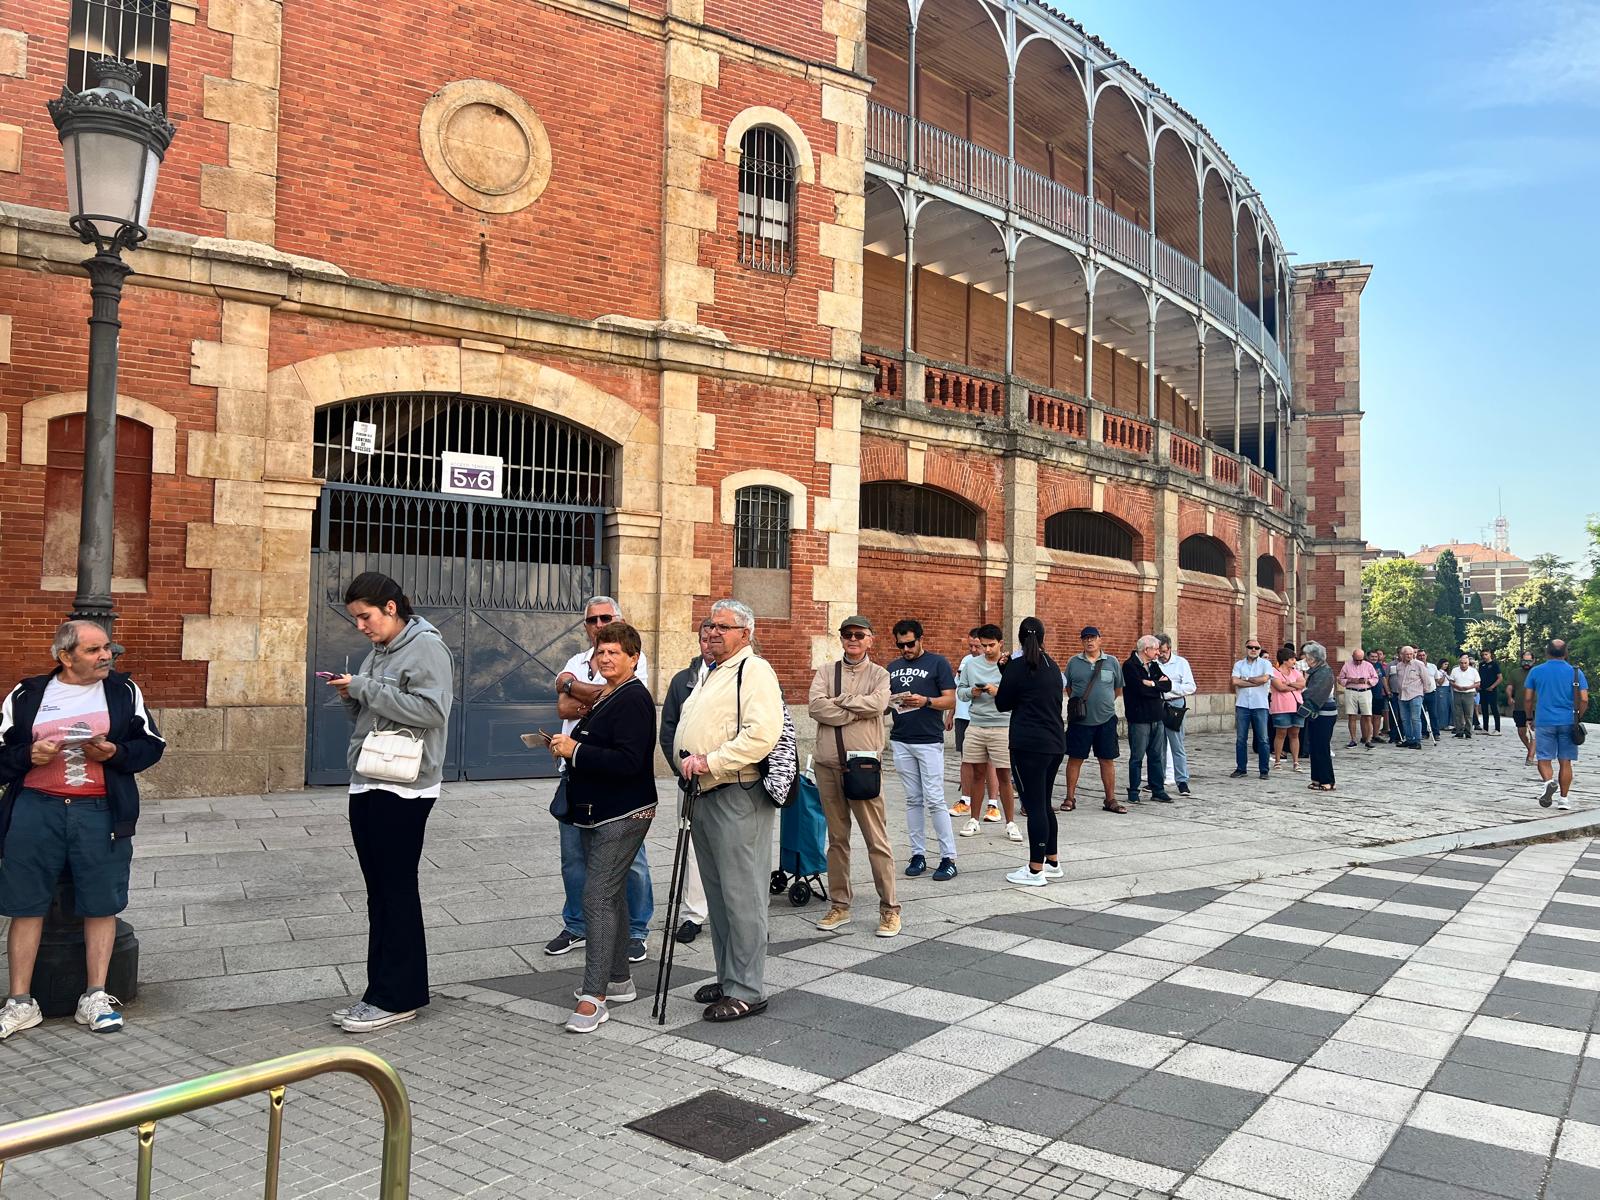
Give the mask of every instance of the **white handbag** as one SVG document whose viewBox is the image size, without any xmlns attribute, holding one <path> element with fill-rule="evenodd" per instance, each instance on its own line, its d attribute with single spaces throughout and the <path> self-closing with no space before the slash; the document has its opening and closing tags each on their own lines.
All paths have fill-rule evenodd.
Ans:
<svg viewBox="0 0 1600 1200">
<path fill-rule="evenodd" d="M 415 782 L 419 775 L 423 750 L 423 740 L 409 730 L 371 731 L 364 737 L 356 766 L 356 772 L 364 777 L 378 781 L 404 784 Z"/>
</svg>

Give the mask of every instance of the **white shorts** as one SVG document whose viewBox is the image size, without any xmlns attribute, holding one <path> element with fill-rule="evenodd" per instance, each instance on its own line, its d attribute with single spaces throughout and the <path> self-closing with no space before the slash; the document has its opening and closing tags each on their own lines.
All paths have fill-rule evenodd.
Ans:
<svg viewBox="0 0 1600 1200">
<path fill-rule="evenodd" d="M 1373 696 L 1371 690 L 1351 690 L 1347 689 L 1345 693 L 1345 703 L 1344 710 L 1346 715 L 1363 716 L 1371 716 L 1373 712 Z"/>
</svg>

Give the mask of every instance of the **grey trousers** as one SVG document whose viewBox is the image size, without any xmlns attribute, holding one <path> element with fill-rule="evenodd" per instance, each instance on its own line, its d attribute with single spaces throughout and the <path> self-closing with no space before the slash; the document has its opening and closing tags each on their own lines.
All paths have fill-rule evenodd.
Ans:
<svg viewBox="0 0 1600 1200">
<path fill-rule="evenodd" d="M 583 892 L 583 911 L 586 930 L 583 993 L 595 996 L 607 995 L 610 983 L 626 983 L 631 978 L 628 956 L 630 928 L 626 883 L 631 866 L 653 821 L 649 819 L 623 818 L 580 832 L 587 874 Z"/>
<path fill-rule="evenodd" d="M 1466 693 L 1452 692 L 1453 722 L 1453 732 L 1459 735 L 1470 736 L 1472 732 L 1476 697 L 1474 693 Z"/>
<path fill-rule="evenodd" d="M 769 884 L 773 862 L 772 833 L 776 810 L 759 783 L 747 789 L 737 783 L 717 789 L 697 800 L 693 815 L 692 838 L 704 887 L 718 980 L 725 996 L 754 1004 L 766 1000 L 764 973 L 768 939 Z"/>
</svg>

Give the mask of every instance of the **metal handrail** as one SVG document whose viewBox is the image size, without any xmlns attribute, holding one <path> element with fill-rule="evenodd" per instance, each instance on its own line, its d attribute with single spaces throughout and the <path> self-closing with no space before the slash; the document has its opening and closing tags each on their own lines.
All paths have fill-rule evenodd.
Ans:
<svg viewBox="0 0 1600 1200">
<path fill-rule="evenodd" d="M 388 1062 L 367 1050 L 350 1047 L 330 1047 L 311 1050 L 0 1126 L 0 1178 L 8 1160 L 132 1128 L 138 1133 L 137 1200 L 150 1200 L 155 1132 L 157 1121 L 266 1091 L 269 1105 L 265 1199 L 275 1200 L 277 1194 L 285 1085 L 330 1072 L 353 1074 L 365 1080 L 379 1096 L 384 1118 L 383 1149 L 378 1200 L 407 1200 L 412 1136 L 409 1100 L 402 1079 Z"/>
</svg>

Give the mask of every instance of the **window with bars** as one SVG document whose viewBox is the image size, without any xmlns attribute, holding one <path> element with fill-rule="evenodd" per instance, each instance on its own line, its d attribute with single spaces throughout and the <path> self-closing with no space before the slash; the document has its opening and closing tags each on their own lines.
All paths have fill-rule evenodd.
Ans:
<svg viewBox="0 0 1600 1200">
<path fill-rule="evenodd" d="M 862 485 L 860 491 L 860 527 L 905 535 L 954 538 L 977 540 L 979 511 L 955 497 L 923 486 L 896 482 L 877 482 Z"/>
<path fill-rule="evenodd" d="M 756 126 L 744 133 L 740 146 L 738 236 L 740 264 L 755 270 L 789 275 L 794 269 L 795 186 L 796 171 L 793 152 L 786 138 L 772 127 Z"/>
<path fill-rule="evenodd" d="M 1115 520 L 1103 514 L 1086 510 L 1065 510 L 1047 518 L 1044 529 L 1045 546 L 1049 549 L 1134 562 L 1134 538 L 1132 532 Z"/>
<path fill-rule="evenodd" d="M 1228 555 L 1222 543 L 1216 539 L 1205 535 L 1197 534 L 1182 540 L 1179 549 L 1179 568 L 1227 578 L 1229 574 Z"/>
<path fill-rule="evenodd" d="M 72 0 L 70 12 L 66 87 L 77 93 L 95 85 L 90 61 L 107 57 L 121 60 L 139 68 L 140 76 L 135 86 L 135 94 L 150 105 L 166 108 L 171 18 L 171 0 Z"/>
<path fill-rule="evenodd" d="M 1256 567 L 1257 588 L 1279 592 L 1283 591 L 1284 581 L 1284 571 L 1278 560 L 1273 555 L 1263 555 L 1258 557 Z"/>
<path fill-rule="evenodd" d="M 788 569 L 790 565 L 790 510 L 791 498 L 787 492 L 772 486 L 747 486 L 735 492 L 735 568 Z"/>
</svg>

